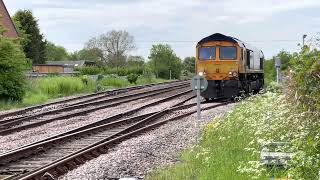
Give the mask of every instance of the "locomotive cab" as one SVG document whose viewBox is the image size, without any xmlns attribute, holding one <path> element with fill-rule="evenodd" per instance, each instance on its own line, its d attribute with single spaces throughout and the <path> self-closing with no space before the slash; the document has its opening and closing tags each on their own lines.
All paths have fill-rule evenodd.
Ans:
<svg viewBox="0 0 320 180">
<path fill-rule="evenodd" d="M 257 51 L 249 49 L 244 43 L 237 39 L 217 33 L 203 39 L 198 43 L 196 49 L 197 53 L 196 62 L 196 72 L 204 75 L 208 81 L 208 89 L 200 94 L 206 99 L 213 98 L 224 97 L 228 98 L 237 96 L 243 91 L 248 92 L 253 89 L 259 89 L 264 83 L 256 82 L 251 77 L 263 77 L 263 74 L 258 76 L 255 73 L 261 73 L 261 64 L 259 64 L 259 71 L 255 70 L 256 66 L 258 65 L 254 59 L 257 58 Z M 261 63 L 260 53 L 259 55 L 259 63 Z"/>
</svg>

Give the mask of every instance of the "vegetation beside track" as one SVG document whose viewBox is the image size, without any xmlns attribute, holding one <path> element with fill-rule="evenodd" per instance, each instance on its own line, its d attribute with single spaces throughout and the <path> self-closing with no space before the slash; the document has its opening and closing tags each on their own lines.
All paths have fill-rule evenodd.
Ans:
<svg viewBox="0 0 320 180">
<path fill-rule="evenodd" d="M 302 49 L 300 53 L 296 53 L 291 56 L 288 63 L 288 71 L 285 78 L 286 82 L 282 87 L 278 86 L 273 83 L 269 84 L 267 93 L 251 97 L 239 103 L 232 112 L 222 118 L 217 118 L 205 128 L 200 144 L 182 154 L 181 163 L 163 170 L 156 171 L 148 178 L 153 179 L 258 179 L 282 178 L 314 180 L 320 178 L 320 135 L 319 131 L 320 125 L 320 96 L 319 92 L 320 84 L 320 51 L 310 49 L 307 46 Z M 286 167 L 266 167 L 261 162 L 260 155 L 263 145 L 271 142 L 288 142 L 289 145 L 276 149 L 281 152 L 290 152 L 294 153 L 293 158 Z"/>
<path fill-rule="evenodd" d="M 317 132 L 320 124 L 316 121 L 316 117 L 311 114 L 303 113 L 297 108 L 286 102 L 285 96 L 278 93 L 274 93 L 268 92 L 268 93 L 252 97 L 238 104 L 234 110 L 224 117 L 215 119 L 212 123 L 207 126 L 203 132 L 202 139 L 199 145 L 183 153 L 181 159 L 181 163 L 163 170 L 157 171 L 149 177 L 152 179 L 245 179 L 268 179 L 272 177 L 282 178 L 287 177 L 292 178 L 317 179 L 320 168 L 319 157 L 319 132 Z M 268 168 L 261 163 L 260 154 L 263 145 L 269 142 L 278 142 L 281 141 L 293 143 L 290 149 L 296 153 L 294 160 L 288 168 Z"/>
<path fill-rule="evenodd" d="M 105 90 L 109 89 L 129 87 L 131 86 L 148 84 L 165 82 L 165 80 L 161 79 L 143 77 L 139 77 L 136 84 L 130 84 L 126 78 L 121 78 L 116 76 L 112 77 L 106 77 L 96 82 L 85 76 L 81 77 L 60 77 L 48 77 L 36 79 L 32 79 L 28 80 L 26 90 L 26 94 L 21 102 L 0 102 L 0 110 L 5 110 L 24 107 L 41 104 L 52 101 L 58 98 L 74 95 L 79 95 L 87 93 L 92 93 L 96 91 L 98 86 L 100 87 L 100 90 Z"/>
</svg>

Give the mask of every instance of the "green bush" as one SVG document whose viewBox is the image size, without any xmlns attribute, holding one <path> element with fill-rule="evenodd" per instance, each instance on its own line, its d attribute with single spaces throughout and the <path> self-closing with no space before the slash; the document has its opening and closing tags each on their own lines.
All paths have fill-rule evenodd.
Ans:
<svg viewBox="0 0 320 180">
<path fill-rule="evenodd" d="M 2 38 L 0 34 L 0 100 L 7 101 L 22 101 L 23 97 L 25 93 L 25 78 L 24 71 L 26 67 L 27 60 L 20 46 L 9 40 Z"/>
<path fill-rule="evenodd" d="M 84 66 L 86 67 L 77 68 L 76 71 L 79 71 L 81 75 L 95 75 L 99 74 L 103 72 L 103 69 L 97 66 Z"/>
<path fill-rule="evenodd" d="M 134 83 L 135 85 L 137 82 L 137 80 L 139 76 L 136 74 L 130 74 L 127 76 L 127 80 L 132 84 Z"/>
<path fill-rule="evenodd" d="M 320 111 L 320 90 L 319 92 L 320 86 L 320 51 L 316 50 L 311 50 L 306 47 L 298 54 L 294 54 L 294 55 L 291 61 L 291 70 L 289 74 L 288 86 L 290 98 L 288 98 L 293 100 L 299 102 L 302 108 L 306 110 L 315 111 Z"/>
<path fill-rule="evenodd" d="M 81 75 L 94 75 L 101 74 L 108 75 L 115 74 L 119 76 L 126 76 L 130 74 L 135 74 L 142 75 L 144 70 L 144 67 L 134 67 L 136 66 L 130 67 L 124 67 L 118 68 L 104 67 L 92 66 L 89 66 L 85 67 L 77 68 L 76 71 L 79 71 Z"/>
<path fill-rule="evenodd" d="M 97 78 L 97 81 L 99 81 L 103 79 L 104 77 L 104 75 L 100 74 L 99 74 Z"/>
<path fill-rule="evenodd" d="M 142 75 L 143 73 L 144 67 L 137 67 L 134 66 L 130 67 L 114 68 L 104 67 L 103 69 L 103 73 L 107 75 L 113 74 L 117 74 L 119 76 L 126 76 L 130 74 L 135 74 Z"/>
</svg>

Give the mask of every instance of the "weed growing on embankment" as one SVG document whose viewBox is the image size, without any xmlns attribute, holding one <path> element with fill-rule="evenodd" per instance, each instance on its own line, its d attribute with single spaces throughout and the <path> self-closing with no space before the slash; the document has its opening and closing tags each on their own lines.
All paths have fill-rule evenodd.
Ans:
<svg viewBox="0 0 320 180">
<path fill-rule="evenodd" d="M 204 129 L 201 143 L 197 146 L 187 151 L 182 154 L 182 162 L 174 166 L 163 170 L 157 171 L 148 178 L 153 179 L 209 179 L 225 180 L 234 179 L 268 179 L 272 177 L 282 178 L 287 177 L 294 179 L 318 179 L 318 171 L 320 170 L 319 155 L 319 130 L 320 123 L 313 114 L 301 111 L 293 107 L 285 101 L 285 96 L 277 93 L 267 92 L 267 93 L 249 98 L 238 104 L 235 109 L 224 117 L 216 119 Z M 290 150 L 295 153 L 293 161 L 285 168 L 268 168 L 261 163 L 260 155 L 262 146 L 269 142 L 280 142 L 278 141 L 291 143 Z"/>
<path fill-rule="evenodd" d="M 29 106 L 44 103 L 53 99 L 66 96 L 77 94 L 93 92 L 95 89 L 95 84 L 93 81 L 89 80 L 85 83 L 81 78 L 77 77 L 44 77 L 46 78 L 33 79 L 29 79 L 27 83 L 26 91 L 26 95 L 24 97 L 21 102 L 0 102 L 0 109 L 4 110 L 5 109 L 9 109 Z"/>
</svg>

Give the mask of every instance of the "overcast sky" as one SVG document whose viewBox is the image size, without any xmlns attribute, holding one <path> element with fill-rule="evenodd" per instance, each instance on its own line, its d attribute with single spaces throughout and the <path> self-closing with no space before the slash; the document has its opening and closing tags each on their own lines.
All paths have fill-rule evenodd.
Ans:
<svg viewBox="0 0 320 180">
<path fill-rule="evenodd" d="M 202 38 L 217 32 L 236 37 L 263 50 L 267 57 L 271 57 L 282 49 L 290 51 L 297 51 L 297 44 L 302 41 L 302 34 L 314 34 L 320 31 L 320 0 L 215 0 L 112 0 L 30 0 L 26 1 L 18 0 L 3 0 L 12 16 L 19 9 L 31 9 L 38 20 L 42 32 L 48 40 L 65 47 L 69 52 L 83 48 L 84 43 L 90 38 L 111 30 L 126 30 L 135 37 L 137 48 L 132 54 L 147 57 L 153 43 L 169 43 L 178 55 L 182 58 L 195 55 L 195 44 Z"/>
</svg>

